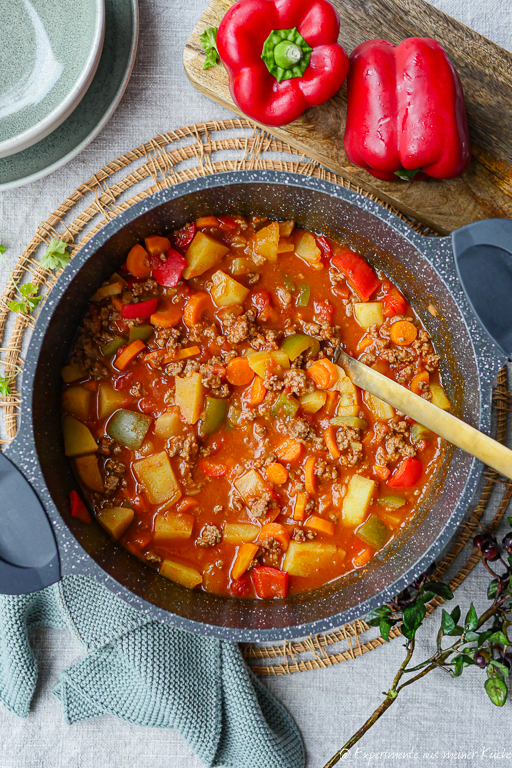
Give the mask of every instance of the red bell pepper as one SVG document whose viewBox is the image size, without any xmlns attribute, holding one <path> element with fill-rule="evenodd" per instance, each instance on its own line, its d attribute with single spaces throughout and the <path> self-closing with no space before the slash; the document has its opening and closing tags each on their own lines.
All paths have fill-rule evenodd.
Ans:
<svg viewBox="0 0 512 768">
<path fill-rule="evenodd" d="M 383 302 L 384 306 L 383 313 L 385 317 L 393 317 L 396 315 L 404 315 L 407 308 L 407 304 L 405 299 L 398 289 L 390 283 L 384 286 L 387 291 L 386 295 L 383 298 Z"/>
<path fill-rule="evenodd" d="M 371 40 L 358 45 L 351 54 L 348 81 L 348 107 L 345 137 L 345 151 L 350 162 L 367 170 L 376 177 L 385 180 L 433 177 L 438 178 L 450 178 L 462 174 L 469 166 L 471 153 L 463 91 L 459 76 L 443 48 L 437 41 L 427 38 L 407 38 L 396 47 L 384 40 Z"/>
<path fill-rule="evenodd" d="M 381 287 L 381 282 L 367 261 L 349 248 L 345 247 L 333 256 L 331 263 L 338 267 L 346 277 L 348 281 L 356 291 L 363 302 L 367 302 L 372 295 Z"/>
<path fill-rule="evenodd" d="M 186 259 L 177 251 L 170 247 L 167 251 L 165 261 L 161 261 L 158 268 L 152 270 L 152 276 L 160 285 L 168 287 L 175 287 L 178 283 L 184 270 L 187 265 Z"/>
<path fill-rule="evenodd" d="M 258 566 L 252 570 L 254 587 L 257 596 L 263 599 L 274 598 L 285 598 L 288 590 L 289 574 L 285 571 L 280 570 L 269 566 Z"/>
<path fill-rule="evenodd" d="M 409 457 L 404 459 L 388 481 L 387 483 L 389 487 L 396 488 L 409 488 L 415 485 L 419 481 L 423 470 L 422 463 L 417 459 Z"/>
<path fill-rule="evenodd" d="M 157 298 L 137 303 L 124 305 L 122 309 L 122 319 L 146 319 L 156 312 L 158 304 L 158 300 Z"/>
<path fill-rule="evenodd" d="M 307 108 L 319 105 L 333 97 L 345 80 L 348 70 L 348 57 L 337 41 L 339 30 L 339 17 L 334 7 L 326 0 L 238 0 L 228 11 L 219 26 L 215 42 L 215 30 L 207 30 L 200 40 L 209 54 L 216 48 L 229 75 L 232 98 L 241 110 L 252 119 L 267 125 L 283 125 L 297 119 Z M 217 62 L 213 59 L 208 59 L 205 67 Z"/>
<path fill-rule="evenodd" d="M 206 458 L 199 461 L 197 465 L 200 470 L 206 475 L 210 477 L 221 477 L 227 474 L 228 469 L 227 466 L 221 463 L 217 463 L 213 462 Z"/>
<path fill-rule="evenodd" d="M 189 246 L 193 239 L 196 231 L 196 226 L 194 222 L 191 222 L 183 227 L 172 235 L 171 234 L 172 246 L 179 250 L 185 250 Z"/>
<path fill-rule="evenodd" d="M 71 490 L 70 495 L 71 515 L 85 523 L 91 523 L 91 518 L 90 514 L 82 500 L 80 498 L 75 490 Z"/>
</svg>

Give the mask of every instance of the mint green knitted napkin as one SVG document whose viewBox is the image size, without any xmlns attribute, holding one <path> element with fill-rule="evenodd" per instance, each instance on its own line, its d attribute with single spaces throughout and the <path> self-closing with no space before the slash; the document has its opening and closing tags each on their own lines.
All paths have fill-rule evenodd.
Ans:
<svg viewBox="0 0 512 768">
<path fill-rule="evenodd" d="M 149 619 L 101 586 L 83 576 L 67 577 L 56 585 L 26 596 L 0 596 L 0 700 L 12 713 L 27 717 L 37 678 L 37 666 L 29 643 L 28 632 L 35 627 L 47 626 L 71 630 L 84 646 L 85 656 L 62 674 L 54 692 L 61 702 L 68 724 L 107 714 L 114 715 L 133 724 L 177 729 L 206 766 L 226 766 L 230 768 L 302 768 L 305 760 L 301 736 L 292 718 L 247 667 L 236 643 L 195 635 Z"/>
</svg>

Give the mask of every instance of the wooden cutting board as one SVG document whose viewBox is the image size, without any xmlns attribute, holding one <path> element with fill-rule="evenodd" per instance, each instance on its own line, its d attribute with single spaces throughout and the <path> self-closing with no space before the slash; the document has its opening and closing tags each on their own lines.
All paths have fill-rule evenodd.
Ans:
<svg viewBox="0 0 512 768">
<path fill-rule="evenodd" d="M 349 54 L 362 40 L 384 38 L 396 44 L 408 36 L 432 37 L 442 43 L 459 72 L 464 87 L 474 159 L 467 172 L 460 178 L 440 181 L 388 182 L 379 180 L 349 163 L 343 150 L 343 141 L 346 113 L 346 83 L 331 101 L 305 112 L 300 119 L 284 127 L 266 129 L 309 157 L 438 231 L 445 234 L 475 220 L 494 217 L 512 218 L 512 55 L 457 21 L 422 0 L 333 0 L 341 19 L 340 42 Z M 203 70 L 204 57 L 199 38 L 205 28 L 218 25 L 234 0 L 211 0 L 187 42 L 184 52 L 184 65 L 188 78 L 197 89 L 225 107 L 242 115 L 230 97 L 227 74 L 221 66 Z"/>
</svg>

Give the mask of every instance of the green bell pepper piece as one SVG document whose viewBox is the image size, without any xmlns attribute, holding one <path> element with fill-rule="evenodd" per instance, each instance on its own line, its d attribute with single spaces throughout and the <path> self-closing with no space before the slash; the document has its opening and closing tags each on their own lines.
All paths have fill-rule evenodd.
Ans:
<svg viewBox="0 0 512 768">
<path fill-rule="evenodd" d="M 209 396 L 207 396 L 205 400 L 205 415 L 200 426 L 200 433 L 202 437 L 216 432 L 224 423 L 228 414 L 229 404 L 227 400 L 214 398 Z"/>
<path fill-rule="evenodd" d="M 298 307 L 305 307 L 308 305 L 310 298 L 310 293 L 311 293 L 309 284 L 305 283 L 301 283 L 298 287 L 298 293 L 295 304 Z"/>
<path fill-rule="evenodd" d="M 377 515 L 371 514 L 368 518 L 356 531 L 356 536 L 364 542 L 376 549 L 380 549 L 384 546 L 391 536 L 391 532 L 388 528 Z"/>
<path fill-rule="evenodd" d="M 287 337 L 282 342 L 281 347 L 287 354 L 291 361 L 295 360 L 298 356 L 308 349 L 311 348 L 313 354 L 317 354 L 320 349 L 320 344 L 318 340 L 304 334 L 298 333 Z"/>
<path fill-rule="evenodd" d="M 360 429 L 366 429 L 368 425 L 366 421 L 358 417 L 352 416 L 338 416 L 331 419 L 330 423 L 335 426 L 347 426 Z"/>
<path fill-rule="evenodd" d="M 152 418 L 147 415 L 125 409 L 122 409 L 117 411 L 108 423 L 107 428 L 108 435 L 117 442 L 132 450 L 137 450 L 142 446 L 147 432 L 152 422 Z"/>
<path fill-rule="evenodd" d="M 425 439 L 430 439 L 434 437 L 434 433 L 430 430 L 424 426 L 418 423 L 414 423 L 411 428 L 410 432 L 411 440 L 414 444 L 418 442 Z"/>
<path fill-rule="evenodd" d="M 377 503 L 389 509 L 398 509 L 406 504 L 406 501 L 404 497 L 397 495 L 391 495 L 383 497 L 377 499 Z"/>
<path fill-rule="evenodd" d="M 130 327 L 129 336 L 129 342 L 137 340 L 147 341 L 151 336 L 154 330 L 154 326 L 147 324 L 136 326 Z"/>
<path fill-rule="evenodd" d="M 285 287 L 290 293 L 294 293 L 296 288 L 294 282 L 290 276 L 284 273 L 283 278 L 283 282 Z"/>
<path fill-rule="evenodd" d="M 298 400 L 292 396 L 281 392 L 278 398 L 272 407 L 271 414 L 274 417 L 278 416 L 280 417 L 293 418 L 297 412 L 300 406 L 300 404 Z"/>
<path fill-rule="evenodd" d="M 120 348 L 128 343 L 126 338 L 119 336 L 115 336 L 112 340 L 104 345 L 101 350 L 104 357 L 109 357 L 116 353 Z"/>
</svg>

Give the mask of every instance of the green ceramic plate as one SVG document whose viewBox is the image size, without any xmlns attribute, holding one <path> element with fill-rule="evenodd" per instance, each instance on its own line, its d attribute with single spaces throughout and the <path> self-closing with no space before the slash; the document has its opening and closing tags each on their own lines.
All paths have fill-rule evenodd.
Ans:
<svg viewBox="0 0 512 768">
<path fill-rule="evenodd" d="M 0 191 L 21 186 L 42 178 L 66 164 L 88 145 L 104 127 L 117 107 L 127 85 L 135 58 L 138 36 L 138 11 L 137 0 L 105 0 L 105 34 L 102 56 L 94 79 L 87 92 L 72 114 L 51 134 L 36 144 L 16 154 L 0 159 Z"/>
</svg>

